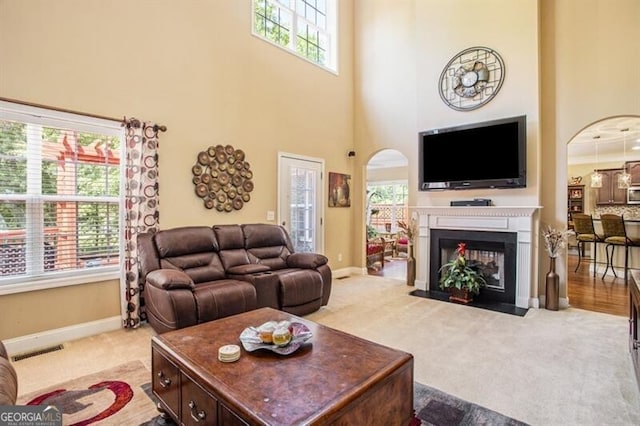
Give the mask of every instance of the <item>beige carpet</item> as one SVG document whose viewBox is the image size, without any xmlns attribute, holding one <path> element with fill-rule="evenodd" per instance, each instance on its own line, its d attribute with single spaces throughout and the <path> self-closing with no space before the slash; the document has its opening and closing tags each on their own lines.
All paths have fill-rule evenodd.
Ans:
<svg viewBox="0 0 640 426">
<path fill-rule="evenodd" d="M 106 425 L 138 425 L 158 415 L 158 413 L 153 402 L 145 392 L 143 385 L 150 383 L 151 373 L 139 360 L 134 362 L 78 378 L 24 395 L 19 396 L 18 405 L 51 405 L 62 408 L 63 425 L 72 425 L 97 424 Z"/>
<path fill-rule="evenodd" d="M 640 392 L 634 377 L 628 346 L 628 322 L 626 318 L 574 309 L 554 311 L 531 309 L 525 317 L 521 317 L 406 295 L 413 289 L 400 280 L 361 276 L 334 281 L 334 289 L 329 306 L 306 317 L 310 319 L 373 341 L 412 353 L 415 357 L 414 380 L 533 425 L 640 425 Z"/>
<path fill-rule="evenodd" d="M 556 311 L 530 309 L 525 318 L 411 296 L 407 293 L 413 289 L 400 280 L 368 276 L 335 279 L 329 305 L 305 318 L 414 354 L 414 380 L 532 425 L 640 425 L 640 391 L 634 377 L 628 349 L 628 320 L 622 317 L 573 309 Z M 76 377 L 138 358 L 148 369 L 150 364 L 150 338 L 153 333 L 147 326 L 134 331 L 120 330 L 65 344 L 65 349 L 14 363 L 18 372 L 21 394 Z"/>
</svg>

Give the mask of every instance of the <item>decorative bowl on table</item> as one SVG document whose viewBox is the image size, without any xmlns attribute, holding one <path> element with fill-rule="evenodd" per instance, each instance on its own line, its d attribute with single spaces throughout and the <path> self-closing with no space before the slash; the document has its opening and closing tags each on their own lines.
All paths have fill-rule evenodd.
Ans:
<svg viewBox="0 0 640 426">
<path fill-rule="evenodd" d="M 281 355 L 287 355 L 293 353 L 312 337 L 312 333 L 307 326 L 301 323 L 297 322 L 282 321 L 278 322 L 274 321 L 269 321 L 257 327 L 248 327 L 243 330 L 239 337 L 244 349 L 250 352 L 260 349 L 267 349 L 272 351 Z"/>
</svg>

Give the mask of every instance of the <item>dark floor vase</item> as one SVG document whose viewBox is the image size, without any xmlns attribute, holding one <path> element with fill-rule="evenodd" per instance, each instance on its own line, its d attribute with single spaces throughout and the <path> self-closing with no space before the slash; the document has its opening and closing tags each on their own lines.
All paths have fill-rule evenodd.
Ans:
<svg viewBox="0 0 640 426">
<path fill-rule="evenodd" d="M 406 266 L 407 278 L 407 285 L 411 286 L 415 286 L 416 268 L 415 259 L 413 255 L 413 245 L 409 243 L 408 248 L 408 253 Z"/>
<path fill-rule="evenodd" d="M 546 276 L 546 285 L 545 308 L 548 310 L 552 310 L 557 311 L 559 308 L 559 275 L 555 271 L 555 257 L 550 257 L 550 269 Z"/>
</svg>

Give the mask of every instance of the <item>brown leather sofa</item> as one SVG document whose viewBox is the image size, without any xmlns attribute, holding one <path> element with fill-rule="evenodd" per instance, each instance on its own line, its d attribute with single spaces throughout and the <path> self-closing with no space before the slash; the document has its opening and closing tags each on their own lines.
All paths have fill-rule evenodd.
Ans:
<svg viewBox="0 0 640 426">
<path fill-rule="evenodd" d="M 262 307 L 270 307 L 298 315 L 304 315 L 315 311 L 328 303 L 331 289 L 331 270 L 324 255 L 313 253 L 295 253 L 289 235 L 282 226 L 270 224 L 245 224 L 241 225 L 192 226 L 162 230 L 154 234 L 140 234 L 137 239 L 141 276 L 144 281 L 144 297 L 149 324 L 159 333 L 194 325 Z"/>
<path fill-rule="evenodd" d="M 5 347 L 2 341 L 0 341 L 0 406 L 15 405 L 17 398 L 18 384 L 16 371 L 10 361 Z"/>
</svg>

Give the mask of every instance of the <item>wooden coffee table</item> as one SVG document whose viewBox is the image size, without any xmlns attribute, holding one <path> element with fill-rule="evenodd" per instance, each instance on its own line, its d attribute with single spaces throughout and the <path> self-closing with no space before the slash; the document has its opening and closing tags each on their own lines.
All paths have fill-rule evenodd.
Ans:
<svg viewBox="0 0 640 426">
<path fill-rule="evenodd" d="M 190 327 L 165 333 L 152 338 L 152 361 L 153 391 L 160 401 L 158 408 L 180 424 L 233 425 L 253 424 L 274 425 L 317 424 L 382 425 L 408 425 L 413 415 L 413 355 L 397 350 L 270 308 L 264 308 Z M 248 352 L 243 349 L 238 336 L 246 327 L 259 325 L 270 320 L 290 320 L 303 323 L 312 331 L 313 337 L 295 352 L 289 355 L 279 355 L 266 349 Z M 222 363 L 217 357 L 219 346 L 235 343 L 242 348 L 240 360 L 230 363 Z"/>
</svg>

